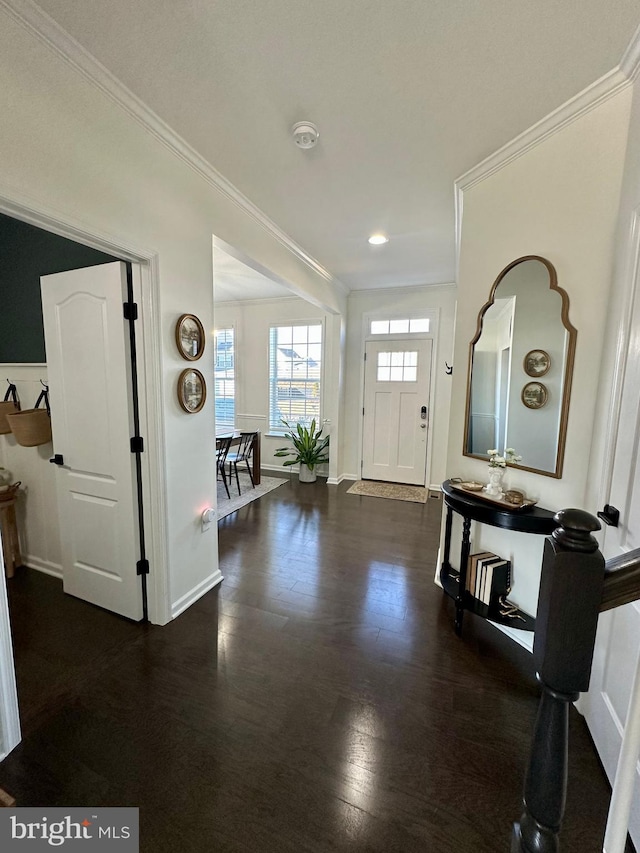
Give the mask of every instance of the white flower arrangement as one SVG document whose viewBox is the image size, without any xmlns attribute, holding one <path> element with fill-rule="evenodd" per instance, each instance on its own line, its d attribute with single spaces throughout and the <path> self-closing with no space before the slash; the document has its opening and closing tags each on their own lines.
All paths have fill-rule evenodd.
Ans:
<svg viewBox="0 0 640 853">
<path fill-rule="evenodd" d="M 515 464 L 522 460 L 522 456 L 516 454 L 515 448 L 506 448 L 503 455 L 500 455 L 498 449 L 489 449 L 487 452 L 490 458 L 488 463 L 490 468 L 505 468 L 511 464 Z"/>
</svg>

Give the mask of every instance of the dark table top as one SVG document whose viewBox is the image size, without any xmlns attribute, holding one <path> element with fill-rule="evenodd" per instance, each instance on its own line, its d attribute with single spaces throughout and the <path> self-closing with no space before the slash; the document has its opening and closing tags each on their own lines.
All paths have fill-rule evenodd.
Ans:
<svg viewBox="0 0 640 853">
<path fill-rule="evenodd" d="M 555 513 L 537 505 L 532 507 L 507 509 L 476 496 L 473 492 L 468 492 L 454 487 L 449 480 L 445 480 L 442 485 L 445 503 L 460 515 L 485 524 L 515 531 L 545 535 L 549 535 L 558 525 L 554 518 Z"/>
</svg>

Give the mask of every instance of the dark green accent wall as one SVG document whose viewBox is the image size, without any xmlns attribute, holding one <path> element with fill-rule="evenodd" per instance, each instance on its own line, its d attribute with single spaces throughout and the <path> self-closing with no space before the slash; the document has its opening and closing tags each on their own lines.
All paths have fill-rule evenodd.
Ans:
<svg viewBox="0 0 640 853">
<path fill-rule="evenodd" d="M 39 363 L 46 362 L 39 276 L 112 262 L 118 259 L 36 227 L 0 214 L 0 363 Z"/>
</svg>

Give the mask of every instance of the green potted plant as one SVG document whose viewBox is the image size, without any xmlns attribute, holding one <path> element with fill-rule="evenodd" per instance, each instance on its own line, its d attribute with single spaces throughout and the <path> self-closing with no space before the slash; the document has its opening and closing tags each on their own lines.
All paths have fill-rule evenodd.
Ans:
<svg viewBox="0 0 640 853">
<path fill-rule="evenodd" d="M 317 477 L 315 469 L 317 465 L 330 461 L 326 451 L 329 444 L 329 436 L 322 438 L 322 429 L 316 431 L 316 421 L 314 417 L 309 427 L 299 424 L 293 425 L 282 419 L 282 423 L 290 430 L 283 435 L 292 442 L 294 448 L 286 447 L 277 449 L 274 454 L 277 457 L 293 456 L 295 458 L 283 462 L 284 466 L 289 466 L 300 463 L 299 476 L 300 482 L 315 482 Z"/>
</svg>

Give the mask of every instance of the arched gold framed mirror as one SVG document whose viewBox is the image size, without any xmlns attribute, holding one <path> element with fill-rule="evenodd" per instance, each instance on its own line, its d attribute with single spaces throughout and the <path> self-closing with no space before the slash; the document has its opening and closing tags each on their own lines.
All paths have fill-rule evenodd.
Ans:
<svg viewBox="0 0 640 853">
<path fill-rule="evenodd" d="M 488 460 L 490 449 L 497 449 L 500 454 L 509 446 L 523 459 L 513 467 L 560 479 L 562 473 L 577 331 L 569 321 L 569 297 L 558 284 L 555 267 L 542 256 L 528 255 L 513 261 L 498 276 L 491 289 L 489 299 L 479 312 L 476 333 L 470 344 L 463 455 Z"/>
</svg>

